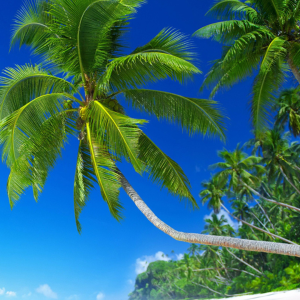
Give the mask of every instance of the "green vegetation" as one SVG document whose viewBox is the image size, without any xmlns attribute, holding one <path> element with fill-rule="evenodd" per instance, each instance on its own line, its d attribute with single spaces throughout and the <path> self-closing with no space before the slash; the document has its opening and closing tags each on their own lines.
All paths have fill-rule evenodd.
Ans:
<svg viewBox="0 0 300 300">
<path fill-rule="evenodd" d="M 212 166 L 215 173 L 209 181 L 202 183 L 203 188 L 199 195 L 203 203 L 213 210 L 211 217 L 205 220 L 206 224 L 202 233 L 213 235 L 239 237 L 243 239 L 283 242 L 291 244 L 300 244 L 300 185 L 299 181 L 300 171 L 299 165 L 300 143 L 291 138 L 291 133 L 295 134 L 298 123 L 294 126 L 289 123 L 292 118 L 289 103 L 296 107 L 300 105 L 298 90 L 289 90 L 283 92 L 274 106 L 275 119 L 273 128 L 266 131 L 257 138 L 249 141 L 242 147 L 238 146 L 234 151 L 221 150 L 218 155 L 222 161 Z M 135 285 L 135 290 L 130 295 L 130 300 L 188 299 L 215 298 L 247 293 L 262 293 L 300 288 L 300 258 L 281 256 L 275 254 L 251 252 L 212 246 L 191 244 L 183 259 L 178 261 L 159 261 L 150 264 L 146 272 L 138 275 Z M 229 223 L 225 216 L 226 212 L 237 222 L 235 230 Z M 290 132 L 284 133 L 283 128 L 289 124 Z M 299 118 L 298 111 L 294 109 L 293 113 Z"/>
<path fill-rule="evenodd" d="M 247 1 L 235 0 L 218 0 L 214 6 L 209 10 L 208 15 L 223 21 L 208 25 L 195 32 L 195 36 L 203 38 L 211 38 L 223 44 L 223 50 L 222 57 L 216 60 L 204 82 L 203 87 L 212 87 L 211 96 L 215 95 L 219 89 L 231 86 L 250 76 L 256 75 L 254 81 L 252 95 L 252 118 L 255 129 L 261 131 L 266 124 L 269 114 L 269 108 L 274 104 L 274 96 L 282 86 L 291 70 L 296 80 L 300 83 L 300 51 L 299 28 L 300 8 L 299 1 L 295 0 L 251 0 Z"/>
<path fill-rule="evenodd" d="M 185 199 L 196 208 L 197 204 L 190 191 L 190 183 L 180 166 L 170 158 L 152 142 L 140 128 L 148 121 L 135 119 L 127 116 L 120 102 L 125 99 L 126 103 L 139 110 L 180 125 L 191 134 L 215 135 L 224 140 L 224 128 L 223 117 L 216 102 L 202 99 L 189 98 L 171 93 L 145 89 L 146 85 L 169 78 L 180 83 L 188 81 L 201 72 L 193 63 L 195 55 L 191 50 L 192 46 L 188 38 L 177 31 L 164 29 L 148 43 L 127 54 L 124 34 L 127 30 L 130 21 L 144 2 L 143 0 L 109 0 L 105 1 L 83 0 L 40 0 L 26 3 L 16 17 L 11 45 L 30 46 L 35 54 L 44 60 L 41 65 L 26 65 L 6 69 L 0 81 L 0 141 L 3 158 L 10 170 L 7 188 L 10 203 L 12 207 L 26 189 L 32 187 L 36 201 L 45 185 L 49 172 L 54 166 L 67 140 L 72 137 L 79 138 L 77 165 L 75 172 L 74 193 L 74 204 L 77 229 L 81 231 L 79 220 L 80 213 L 88 200 L 91 189 L 97 184 L 100 188 L 102 197 L 114 218 L 121 220 L 123 207 L 119 199 L 119 192 L 126 179 L 117 166 L 122 160 L 130 162 L 139 174 L 147 172 L 151 180 L 181 199 Z"/>
</svg>

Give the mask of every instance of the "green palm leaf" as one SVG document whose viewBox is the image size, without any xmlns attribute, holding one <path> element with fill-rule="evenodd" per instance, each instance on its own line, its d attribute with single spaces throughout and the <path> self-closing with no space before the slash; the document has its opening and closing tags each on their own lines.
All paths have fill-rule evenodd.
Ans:
<svg viewBox="0 0 300 300">
<path fill-rule="evenodd" d="M 0 119 L 4 118 L 28 103 L 33 99 L 46 94 L 53 93 L 76 93 L 76 89 L 71 83 L 67 81 L 67 78 L 60 78 L 49 73 L 40 66 L 24 65 L 26 66 L 16 66 L 16 68 L 8 68 L 3 72 L 6 77 L 0 77 Z M 69 95 L 72 99 L 73 96 Z"/>
<path fill-rule="evenodd" d="M 219 136 L 223 139 L 225 138 L 224 129 L 224 121 L 221 112 L 218 107 L 216 102 L 202 99 L 189 98 L 170 93 L 152 90 L 140 89 L 136 89 L 132 90 L 128 90 L 122 91 L 126 99 L 132 102 L 132 105 L 142 111 L 146 111 L 150 114 L 153 114 L 159 119 L 163 118 L 172 123 L 179 123 L 183 128 L 187 129 L 190 134 L 198 133 L 215 135 Z"/>
<path fill-rule="evenodd" d="M 94 179 L 95 174 L 93 168 L 93 166 L 91 162 L 89 149 L 85 142 L 81 141 L 79 147 L 76 168 L 74 184 L 74 206 L 75 218 L 77 229 L 80 234 L 81 230 L 81 225 L 79 221 L 79 217 L 88 199 L 90 191 L 94 188 L 94 182 L 96 182 L 95 177 Z"/>
<path fill-rule="evenodd" d="M 113 111 L 112 111 L 97 101 L 95 101 L 90 104 L 88 114 L 91 128 L 95 135 L 96 139 L 102 143 L 105 143 L 113 155 L 123 157 L 131 162 L 137 172 L 141 173 L 143 169 L 143 165 L 138 158 L 138 143 L 141 132 L 138 126 L 143 124 L 147 121 L 134 119 Z"/>
<path fill-rule="evenodd" d="M 36 201 L 38 200 L 39 194 L 43 189 L 50 170 L 54 167 L 57 157 L 61 156 L 61 152 L 67 139 L 67 134 L 70 133 L 67 122 L 67 116 L 64 112 L 51 117 L 41 124 L 31 136 L 26 139 L 20 147 L 19 155 L 12 165 L 7 187 L 7 189 L 10 203 L 12 207 L 16 201 L 19 200 L 20 196 L 29 186 L 33 187 L 34 196 Z"/>
<path fill-rule="evenodd" d="M 252 116 L 254 125 L 257 129 L 261 129 L 265 124 L 266 117 L 268 114 L 268 108 L 274 100 L 274 93 L 280 86 L 282 82 L 282 78 L 284 77 L 282 70 L 282 61 L 286 55 L 287 51 L 285 47 L 286 41 L 278 37 L 277 36 L 270 44 L 266 52 L 260 67 L 260 71 L 255 81 L 253 92 Z"/>
<path fill-rule="evenodd" d="M 245 3 L 239 0 L 222 0 L 218 2 L 206 13 L 209 15 L 218 19 L 230 19 L 241 18 L 246 17 L 249 21 L 259 19 L 259 15 L 257 11 L 252 7 L 248 6 L 247 3 Z"/>
<path fill-rule="evenodd" d="M 193 207 L 198 207 L 197 203 L 190 191 L 190 184 L 186 176 L 182 170 L 179 165 L 170 158 L 159 148 L 143 133 L 140 137 L 139 143 L 139 147 L 140 151 L 139 159 L 144 162 L 147 167 L 146 171 L 149 172 L 152 181 L 168 189 L 171 194 L 178 196 L 182 199 L 186 198 L 192 203 Z"/>
<path fill-rule="evenodd" d="M 78 29 L 77 37 L 79 62 L 81 67 L 81 71 L 83 74 L 92 71 L 96 63 L 101 66 L 106 63 L 107 55 L 111 46 L 110 44 L 109 33 L 113 24 L 118 21 L 119 21 L 127 15 L 133 12 L 133 10 L 130 6 L 126 6 L 116 1 L 111 1 L 99 0 L 97 1 L 93 1 L 85 10 L 82 14 L 79 24 Z"/>
<path fill-rule="evenodd" d="M 155 49 L 151 50 L 149 49 L 144 51 L 138 52 L 112 60 L 110 64 L 108 65 L 107 70 L 102 82 L 106 83 L 110 83 L 110 85 L 118 90 L 126 88 L 138 87 L 148 83 L 149 82 L 155 82 L 161 79 L 165 79 L 169 77 L 182 83 L 191 78 L 195 74 L 201 73 L 199 69 L 190 62 L 177 55 L 178 49 L 176 49 L 175 54 L 170 53 L 160 49 Z M 183 55 L 187 55 L 185 51 Z"/>
<path fill-rule="evenodd" d="M 11 48 L 18 42 L 20 46 L 25 45 L 31 46 L 37 54 L 44 54 L 47 50 L 47 40 L 52 36 L 58 36 L 51 30 L 49 26 L 52 20 L 52 16 L 48 13 L 49 9 L 49 3 L 45 1 L 32 0 L 34 1 L 27 1 L 26 5 L 24 5 L 18 13 L 16 17 L 15 23 L 13 29 L 13 34 L 11 40 Z"/>
<path fill-rule="evenodd" d="M 54 93 L 52 94 L 46 94 L 38 97 L 26 104 L 16 111 L 0 121 L 0 142 L 3 152 L 2 157 L 7 163 L 10 167 L 21 154 L 21 148 L 28 138 L 34 135 L 39 129 L 42 124 L 50 117 L 63 111 L 61 102 L 67 97 L 64 93 Z"/>
<path fill-rule="evenodd" d="M 96 138 L 94 137 L 89 123 L 86 124 L 87 138 L 87 142 L 89 150 L 91 163 L 93 167 L 93 171 L 100 187 L 102 197 L 107 204 L 112 215 L 118 220 L 122 219 L 120 212 L 122 206 L 119 201 L 119 190 L 121 186 L 120 182 L 120 178 L 117 172 L 116 167 L 114 162 L 111 158 L 106 148 L 102 145 L 96 142 Z M 87 167 L 85 170 L 87 171 Z"/>
<path fill-rule="evenodd" d="M 208 25 L 196 31 L 193 35 L 198 37 L 205 38 L 214 38 L 214 40 L 225 43 L 225 44 L 234 42 L 238 38 L 252 31 L 261 30 L 265 30 L 265 28 L 245 20 L 231 20 L 227 21 L 224 21 Z"/>
</svg>

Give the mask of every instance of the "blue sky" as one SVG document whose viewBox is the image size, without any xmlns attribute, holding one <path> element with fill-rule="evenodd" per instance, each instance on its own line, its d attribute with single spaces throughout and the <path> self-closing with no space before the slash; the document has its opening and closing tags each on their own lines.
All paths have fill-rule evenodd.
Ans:
<svg viewBox="0 0 300 300">
<path fill-rule="evenodd" d="M 98 190 L 93 191 L 90 201 L 81 216 L 83 231 L 81 235 L 77 233 L 74 220 L 73 205 L 73 183 L 78 141 L 74 139 L 70 141 L 56 167 L 51 174 L 39 202 L 35 204 L 31 191 L 27 191 L 11 212 L 6 193 L 6 185 L 8 171 L 5 165 L 1 164 L 0 213 L 0 298 L 27 299 L 102 300 L 124 300 L 133 288 L 133 282 L 136 276 L 136 269 L 141 270 L 144 263 L 160 258 L 165 259 L 161 253 L 170 254 L 173 249 L 178 256 L 190 245 L 173 240 L 150 224 L 123 191 L 120 197 L 125 207 L 125 220 L 119 224 L 112 218 Z M 190 137 L 177 126 L 161 122 L 129 109 L 128 115 L 146 118 L 150 121 L 144 128 L 145 132 L 171 157 L 181 165 L 191 182 L 193 195 L 198 198 L 201 180 L 209 179 L 211 172 L 207 166 L 218 161 L 217 152 L 225 146 L 232 150 L 238 142 L 244 143 L 250 136 L 250 117 L 248 104 L 251 92 L 251 81 L 246 81 L 225 92 L 218 94 L 216 98 L 221 103 L 230 119 L 227 123 L 227 140 L 226 145 L 215 139 L 204 138 L 200 136 Z M 143 45 L 156 35 L 162 28 L 169 27 L 176 28 L 189 35 L 201 27 L 213 21 L 204 15 L 213 2 L 209 0 L 150 0 L 140 10 L 131 24 L 132 29 L 128 35 L 131 48 Z M 136 190 L 157 216 L 176 229 L 189 232 L 202 232 L 204 224 L 203 218 L 210 213 L 205 207 L 193 212 L 175 198 L 151 183 L 146 176 L 140 177 L 127 164 L 119 166 Z M 36 60 L 27 49 L 14 49 L 9 54 L 9 42 L 12 20 L 23 2 L 20 0 L 2 1 L 0 13 L 1 30 L 0 59 L 1 69 Z M 206 98 L 209 92 L 199 93 L 199 89 L 205 75 L 200 75 L 192 82 L 184 86 L 168 81 L 153 85 L 154 88 L 193 97 Z M 210 61 L 219 57 L 221 49 L 220 45 L 212 41 L 193 39 L 199 56 L 200 67 L 204 74 L 208 71 Z"/>
</svg>

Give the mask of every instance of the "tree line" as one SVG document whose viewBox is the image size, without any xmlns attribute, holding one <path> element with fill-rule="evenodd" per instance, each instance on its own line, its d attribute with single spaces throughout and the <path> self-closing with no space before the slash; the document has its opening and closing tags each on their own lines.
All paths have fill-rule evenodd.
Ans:
<svg viewBox="0 0 300 300">
<path fill-rule="evenodd" d="M 272 128 L 231 151 L 224 149 L 218 153 L 220 161 L 212 166 L 215 172 L 210 180 L 202 183 L 202 189 L 199 194 L 202 202 L 212 210 L 211 216 L 205 220 L 205 225 L 202 234 L 236 237 L 251 240 L 262 240 L 272 242 L 283 242 L 291 244 L 300 244 L 300 216 L 299 207 L 300 203 L 299 164 L 300 144 L 298 140 L 300 133 L 300 95 L 298 89 L 290 89 L 282 92 L 273 107 L 275 119 Z M 180 299 L 222 298 L 240 294 L 257 293 L 295 289 L 300 287 L 300 262 L 299 258 L 266 253 L 249 252 L 214 246 L 191 244 L 181 260 L 161 261 L 151 263 L 145 272 L 137 276 L 134 290 L 130 295 L 129 300 Z M 236 223 L 236 228 L 231 227 L 232 221 L 228 222 L 228 216 Z"/>
</svg>

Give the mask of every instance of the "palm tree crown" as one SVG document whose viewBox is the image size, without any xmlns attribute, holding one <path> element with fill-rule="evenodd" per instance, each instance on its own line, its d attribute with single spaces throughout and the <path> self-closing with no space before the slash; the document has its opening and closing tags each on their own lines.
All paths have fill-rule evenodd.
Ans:
<svg viewBox="0 0 300 300">
<path fill-rule="evenodd" d="M 299 28 L 300 12 L 300 0 L 252 0 L 248 1 L 236 0 L 218 0 L 208 13 L 222 21 L 204 27 L 195 32 L 196 36 L 204 38 L 212 38 L 224 44 L 222 57 L 215 62 L 205 81 L 203 86 L 213 86 L 212 97 L 221 87 L 230 87 L 234 84 L 254 74 L 258 67 L 259 71 L 256 76 L 253 88 L 252 111 L 252 118 L 256 129 L 261 129 L 267 118 L 270 106 L 275 100 L 274 96 L 284 81 L 287 71 L 291 70 L 300 84 L 300 74 L 298 69 L 300 65 L 300 32 Z"/>
<path fill-rule="evenodd" d="M 287 123 L 289 128 L 289 129 L 292 134 L 296 137 L 300 135 L 300 101 L 299 88 L 295 88 L 297 89 L 292 89 L 284 90 L 280 95 L 275 105 L 275 109 L 279 112 L 277 112 L 276 120 L 275 124 L 283 129 Z"/>
<path fill-rule="evenodd" d="M 224 130 L 222 116 L 215 102 L 201 99 L 189 98 L 165 92 L 145 89 L 145 85 L 163 79 L 170 78 L 181 83 L 200 73 L 199 69 L 193 64 L 194 54 L 186 37 L 177 31 L 164 29 L 147 44 L 126 55 L 124 51 L 126 45 L 124 41 L 129 22 L 144 1 L 140 0 L 46 0 L 26 4 L 17 15 L 12 38 L 12 47 L 16 44 L 31 46 L 34 53 L 42 57 L 45 65 L 26 65 L 7 69 L 1 79 L 0 100 L 0 142 L 4 159 L 11 170 L 7 185 L 8 194 L 11 206 L 30 185 L 37 199 L 45 184 L 49 171 L 53 167 L 67 140 L 71 135 L 79 137 L 79 144 L 74 186 L 74 202 L 77 227 L 80 232 L 79 215 L 88 199 L 89 193 L 95 184 L 99 185 L 102 196 L 114 217 L 120 221 L 122 206 L 118 198 L 121 185 L 121 174 L 116 164 L 124 159 L 130 162 L 138 173 L 148 172 L 151 179 L 182 199 L 188 199 L 194 206 L 198 206 L 190 191 L 190 185 L 180 166 L 159 149 L 150 138 L 145 135 L 139 127 L 147 121 L 130 118 L 126 114 L 119 100 L 124 99 L 134 107 L 158 118 L 178 123 L 191 134 L 198 133 L 217 135 L 224 138 Z"/>
</svg>

